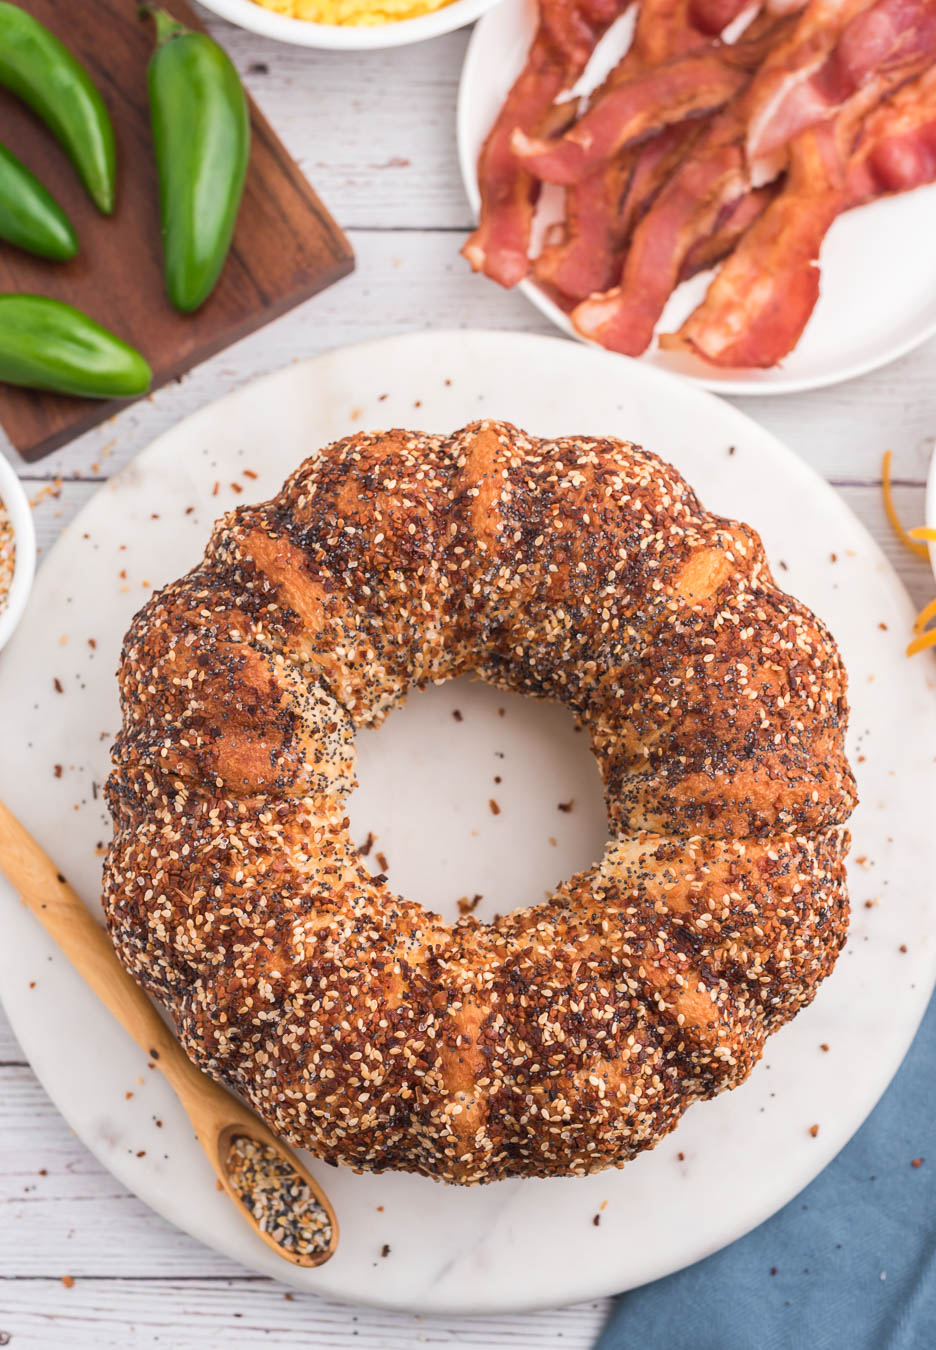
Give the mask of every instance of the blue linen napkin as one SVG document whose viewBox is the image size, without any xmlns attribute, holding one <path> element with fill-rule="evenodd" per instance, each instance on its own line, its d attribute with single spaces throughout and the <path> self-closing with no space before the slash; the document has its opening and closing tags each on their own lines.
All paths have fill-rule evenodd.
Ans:
<svg viewBox="0 0 936 1350">
<path fill-rule="evenodd" d="M 736 1243 L 686 1269 L 620 1296 L 597 1343 L 596 1350 L 936 1350 L 936 1002 L 934 998 L 909 1052 L 890 1087 L 862 1128 L 814 1182 L 777 1214 Z"/>
</svg>

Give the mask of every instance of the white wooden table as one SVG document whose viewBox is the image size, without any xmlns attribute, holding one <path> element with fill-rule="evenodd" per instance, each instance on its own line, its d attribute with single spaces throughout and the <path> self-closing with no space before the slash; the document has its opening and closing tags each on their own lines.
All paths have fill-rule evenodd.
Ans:
<svg viewBox="0 0 936 1350">
<path fill-rule="evenodd" d="M 211 25 L 289 148 L 347 231 L 357 255 L 357 272 L 325 294 L 37 465 L 18 465 L 31 495 L 41 497 L 35 512 L 42 553 L 103 481 L 176 420 L 258 374 L 327 348 L 416 328 L 470 326 L 552 331 L 524 299 L 473 277 L 457 252 L 471 221 L 455 162 L 454 114 L 457 82 L 467 40 L 464 33 L 394 52 L 344 57 L 276 45 L 214 21 Z M 260 1347 L 357 1347 L 370 1350 L 427 1345 L 585 1348 L 592 1344 L 607 1309 L 605 1301 L 547 1313 L 476 1320 L 409 1317 L 327 1303 L 243 1271 L 172 1228 L 114 1181 L 80 1145 L 40 1088 L 0 1011 L 0 1345 L 58 1350 L 170 1346 L 181 1350 Z M 932 595 L 932 577 L 892 538 L 882 509 L 879 468 L 883 449 L 893 449 L 897 507 L 910 523 L 921 520 L 925 475 L 936 432 L 936 342 L 893 366 L 826 392 L 738 402 L 799 452 L 835 485 L 889 553 L 918 604 Z"/>
</svg>

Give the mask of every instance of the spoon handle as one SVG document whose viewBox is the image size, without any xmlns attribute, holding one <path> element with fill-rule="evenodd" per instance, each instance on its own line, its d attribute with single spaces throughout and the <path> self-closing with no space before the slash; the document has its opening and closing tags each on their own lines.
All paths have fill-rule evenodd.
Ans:
<svg viewBox="0 0 936 1350">
<path fill-rule="evenodd" d="M 148 1055 L 155 1054 L 161 1068 L 177 1090 L 192 1089 L 204 1076 L 193 1066 L 141 988 L 122 967 L 107 934 L 45 852 L 10 811 L 0 801 L 0 867 L 28 907 L 108 1009 Z"/>
</svg>

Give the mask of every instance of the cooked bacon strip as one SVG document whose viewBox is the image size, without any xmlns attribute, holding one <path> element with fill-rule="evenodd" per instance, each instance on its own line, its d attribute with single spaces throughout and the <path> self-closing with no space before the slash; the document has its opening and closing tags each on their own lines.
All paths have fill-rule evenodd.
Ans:
<svg viewBox="0 0 936 1350">
<path fill-rule="evenodd" d="M 811 70 L 808 63 L 783 87 L 778 98 L 754 112 L 746 149 L 752 161 L 774 154 L 805 128 L 829 117 L 870 78 L 905 63 L 916 55 L 931 49 L 936 25 L 936 0 L 878 0 L 851 17 L 839 34 L 835 45 L 820 64 Z"/>
<path fill-rule="evenodd" d="M 624 151 L 601 173 L 592 175 L 568 192 L 565 205 L 565 219 L 558 237 L 549 240 L 533 263 L 533 270 L 537 280 L 576 300 L 613 284 L 620 269 L 620 253 L 627 235 L 627 227 L 622 217 L 622 205 L 635 170 L 632 153 Z"/>
<path fill-rule="evenodd" d="M 572 312 L 572 323 L 584 335 L 625 354 L 638 355 L 648 347 L 658 320 L 692 250 L 712 233 L 723 211 L 746 195 L 752 186 L 743 150 L 744 133 L 750 111 L 760 98 L 764 80 L 769 80 L 774 69 L 781 69 L 816 19 L 819 0 L 814 0 L 799 19 L 787 20 L 786 36 L 775 42 L 750 85 L 714 120 L 702 143 L 693 153 L 693 162 L 673 178 L 634 233 L 618 287 L 585 300 Z M 877 74 L 848 102 L 836 125 L 836 136 L 853 135 L 857 121 L 903 77 L 898 69 Z M 915 63 L 931 60 L 930 56 L 917 56 Z M 914 71 L 913 61 L 905 68 L 908 74 Z"/>
<path fill-rule="evenodd" d="M 724 105 L 749 79 L 748 71 L 731 61 L 730 46 L 689 54 L 619 85 L 590 107 L 583 117 L 558 141 L 529 135 L 519 128 L 512 134 L 511 147 L 524 167 L 541 180 L 564 185 L 575 183 L 596 172 L 615 154 L 630 143 L 652 135 L 667 126 L 708 114 Z"/>
<path fill-rule="evenodd" d="M 632 0 L 542 0 L 539 24 L 526 65 L 510 91 L 479 156 L 478 174 L 481 197 L 480 224 L 461 250 L 475 271 L 481 271 L 504 286 L 515 286 L 527 273 L 530 231 L 539 185 L 516 161 L 510 148 L 510 135 L 517 126 L 533 133 L 542 126 L 559 94 L 572 85 L 584 69 L 601 35 Z"/>
<path fill-rule="evenodd" d="M 721 217 L 710 236 L 698 241 L 687 254 L 679 274 L 679 282 L 687 280 L 698 273 L 712 268 L 729 256 L 745 233 L 762 215 L 777 194 L 778 184 L 771 184 L 760 188 L 750 190 L 722 210 Z"/>
<path fill-rule="evenodd" d="M 612 286 L 620 273 L 624 247 L 634 224 L 698 135 L 698 127 L 671 126 L 639 146 L 629 147 L 613 156 L 601 170 L 566 188 L 565 220 L 532 265 L 539 283 L 576 302 Z M 739 14 L 748 0 L 641 0 L 632 44 L 591 99 L 597 103 L 606 93 L 647 70 L 708 44 L 713 23 L 719 22 L 718 31 Z"/>
<path fill-rule="evenodd" d="M 725 263 L 709 287 L 705 300 L 690 316 L 676 335 L 662 335 L 659 343 L 664 349 L 687 348 L 718 366 L 768 367 L 774 365 L 794 347 L 815 305 L 819 292 L 819 271 L 815 263 L 824 235 L 841 209 L 844 186 L 843 164 L 828 122 L 802 133 L 792 145 L 787 185 Z"/>
<path fill-rule="evenodd" d="M 635 357 L 644 351 L 652 339 L 654 328 L 692 248 L 713 232 L 726 204 L 732 203 L 749 190 L 741 146 L 736 135 L 720 146 L 708 145 L 704 154 L 690 158 L 662 191 L 653 206 L 637 226 L 627 253 L 620 284 L 604 294 L 594 294 L 579 304 L 572 313 L 572 323 L 581 334 L 614 351 Z"/>
<path fill-rule="evenodd" d="M 818 255 L 829 226 L 840 212 L 884 194 L 906 190 L 936 179 L 936 71 L 931 67 L 868 116 L 856 149 L 849 149 L 854 138 L 848 119 L 832 119 L 801 134 L 791 146 L 791 168 L 786 186 L 717 274 L 702 302 L 675 335 L 661 336 L 661 347 L 689 349 L 713 364 L 726 367 L 775 365 L 796 345 L 819 297 Z"/>
<path fill-rule="evenodd" d="M 749 162 L 754 166 L 754 180 L 766 179 L 777 169 L 762 146 L 768 142 L 768 129 L 779 124 L 780 113 L 785 102 L 799 85 L 808 81 L 825 62 L 837 44 L 844 29 L 852 20 L 873 4 L 876 0 L 810 0 L 796 17 L 794 28 L 786 41 L 769 54 L 752 84 L 749 97 L 746 149 Z"/>
<path fill-rule="evenodd" d="M 749 5 L 750 0 L 690 0 L 689 9 L 689 20 L 692 27 L 700 33 L 713 37 L 717 36 L 732 24 Z M 797 0 L 802 4 L 804 0 Z"/>
<path fill-rule="evenodd" d="M 724 211 L 747 193 L 749 185 L 742 147 L 748 112 L 746 90 L 737 96 L 698 136 L 685 160 L 660 190 L 651 207 L 635 227 L 618 285 L 610 290 L 588 296 L 572 311 L 572 323 L 582 335 L 624 354 L 639 355 L 651 341 L 656 323 L 692 249 L 711 235 Z M 776 20 L 764 15 L 755 22 L 744 39 L 745 61 L 755 69 L 763 56 L 781 48 L 793 32 L 796 19 Z"/>
<path fill-rule="evenodd" d="M 848 208 L 856 206 L 879 197 L 909 190 L 936 180 L 936 67 L 932 67 L 915 81 L 905 85 L 866 119 L 858 145 L 850 161 L 847 184 Z"/>
</svg>

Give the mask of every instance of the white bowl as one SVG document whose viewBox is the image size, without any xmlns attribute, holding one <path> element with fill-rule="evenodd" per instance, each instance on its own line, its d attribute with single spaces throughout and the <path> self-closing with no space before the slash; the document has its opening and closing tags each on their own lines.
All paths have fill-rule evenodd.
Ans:
<svg viewBox="0 0 936 1350">
<path fill-rule="evenodd" d="M 296 45 L 339 50 L 371 50 L 410 44 L 434 37 L 472 23 L 498 0 L 455 0 L 438 10 L 425 15 L 370 27 L 318 24 L 274 13 L 252 0 L 201 0 L 206 8 L 235 24 L 260 35 Z"/>
<path fill-rule="evenodd" d="M 16 553 L 13 579 L 5 607 L 0 612 L 0 649 L 2 649 L 14 631 L 26 607 L 34 576 L 36 559 L 36 539 L 31 507 L 23 487 L 8 460 L 0 452 L 0 498 L 5 506 L 14 531 Z"/>
</svg>

